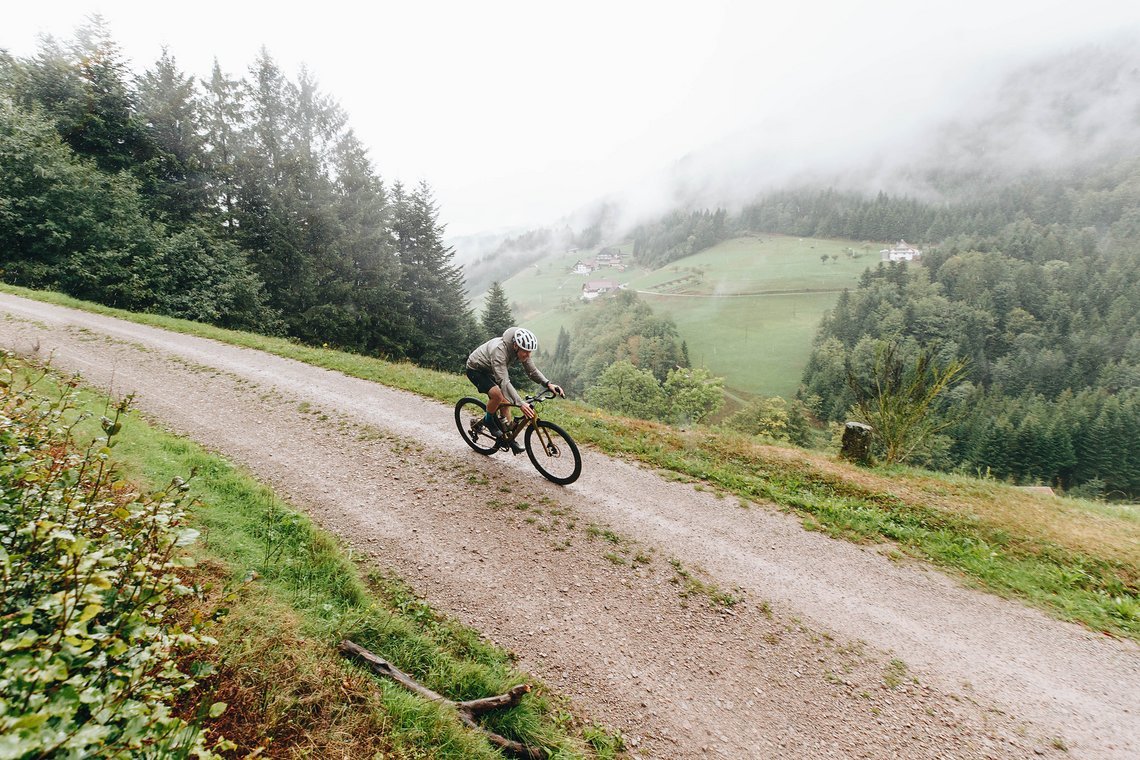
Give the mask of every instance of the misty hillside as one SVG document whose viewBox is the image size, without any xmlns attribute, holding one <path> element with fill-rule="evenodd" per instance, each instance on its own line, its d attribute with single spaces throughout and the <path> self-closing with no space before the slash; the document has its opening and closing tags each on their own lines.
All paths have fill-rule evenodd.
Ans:
<svg viewBox="0 0 1140 760">
<path fill-rule="evenodd" d="M 738 155 L 739 167 L 718 178 L 710 169 L 724 163 L 724 156 L 690 157 L 673 171 L 674 194 L 693 205 L 739 207 L 760 194 L 793 186 L 820 186 L 875 194 L 881 191 L 917 196 L 930 202 L 971 196 L 977 184 L 1011 181 L 1028 172 L 1064 170 L 1140 155 L 1140 46 L 1134 38 L 1123 38 L 1064 52 L 1006 73 L 987 75 L 960 102 L 949 104 L 949 113 L 936 118 L 918 116 L 940 95 L 936 91 L 900 94 L 898 121 L 907 131 L 883 136 L 884 142 L 858 154 L 839 156 L 830 166 L 815 158 L 803 159 L 800 166 L 783 166 L 777 148 L 757 149 L 750 155 Z"/>
<path fill-rule="evenodd" d="M 933 203 L 972 199 L 1031 174 L 1098 170 L 1116 161 L 1140 155 L 1140 46 L 1134 38 L 1122 38 L 1053 55 L 1003 74 L 987 73 L 964 99 L 935 121 L 916 116 L 937 93 L 902 93 L 899 108 L 900 134 L 883 135 L 877 143 L 854 144 L 840 153 L 830 144 L 796 155 L 763 141 L 763 134 L 740 135 L 715 147 L 691 153 L 664 171 L 648 196 L 645 188 L 620 190 L 544 229 L 451 241 L 466 274 L 470 293 L 478 297 L 493 280 L 502 280 L 544 256 L 576 247 L 623 241 L 635 226 L 673 212 L 721 208 L 736 211 L 772 192 L 795 188 L 829 188 L 874 196 L 881 191 Z M 841 124 L 834 143 L 846 141 Z"/>
<path fill-rule="evenodd" d="M 934 469 L 984 473 L 1023 484 L 1044 484 L 1090 496 L 1131 497 L 1140 490 L 1140 217 L 1140 52 L 1119 44 L 1080 49 L 1014 71 L 973 95 L 974 112 L 933 125 L 892 153 L 863 156 L 860 167 L 789 175 L 748 197 L 721 195 L 721 206 L 681 205 L 631 225 L 631 216 L 612 201 L 588 228 L 530 232 L 512 239 L 509 258 L 487 261 L 500 266 L 544 254 L 579 237 L 630 250 L 630 265 L 650 271 L 678 267 L 695 254 L 726 255 L 728 241 L 759 259 L 767 254 L 753 240 L 766 235 L 846 242 L 851 249 L 904 239 L 925 249 L 918 265 L 869 263 L 857 286 L 843 292 L 811 338 L 800 338 L 811 353 L 793 398 L 819 423 L 852 419 L 861 387 L 874 387 L 885 347 L 897 352 L 896 374 L 915 361 L 964 363 L 961 386 L 923 414 L 943 431 L 906 453 L 909 459 Z M 702 157 L 691 156 L 674 179 L 681 195 L 728 187 L 738 175 L 692 181 Z M 704 325 L 725 335 L 747 319 L 718 303 Z M 569 328 L 570 368 L 582 365 L 574 356 L 591 350 L 581 325 Z M 747 431 L 778 438 L 786 433 L 769 425 L 760 398 Z M 759 338 L 764 346 L 790 337 L 784 333 Z M 593 374 L 578 374 L 588 398 Z M 716 370 L 730 379 L 740 363 Z M 692 324 L 678 324 L 678 333 L 692 335 Z M 748 316 L 759 314 L 760 304 L 748 304 Z M 752 180 L 759 189 L 765 178 L 759 173 Z"/>
<path fill-rule="evenodd" d="M 968 113 L 941 126 L 912 162 L 895 168 L 895 174 L 929 184 L 929 197 L 936 198 L 940 192 L 957 198 L 975 191 L 977 181 L 1001 183 L 1028 173 L 1092 169 L 1140 155 L 1140 49 L 1134 40 L 1087 47 L 1014 71 L 991 90 L 979 92 Z M 916 183 L 909 190 L 926 195 Z"/>
</svg>

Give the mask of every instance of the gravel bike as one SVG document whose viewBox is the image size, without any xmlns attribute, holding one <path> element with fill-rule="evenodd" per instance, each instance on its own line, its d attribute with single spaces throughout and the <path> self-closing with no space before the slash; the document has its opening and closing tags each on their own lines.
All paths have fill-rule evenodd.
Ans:
<svg viewBox="0 0 1140 760">
<path fill-rule="evenodd" d="M 581 456 L 577 446 L 568 433 L 558 426 L 539 417 L 539 404 L 557 396 L 553 391 L 547 390 L 535 396 L 526 396 L 524 400 L 535 409 L 535 417 L 529 420 L 523 415 L 514 416 L 512 420 L 500 422 L 504 433 L 500 436 L 487 429 L 484 420 L 486 405 L 482 400 L 471 397 L 460 398 L 455 407 L 455 421 L 461 435 L 468 445 L 481 454 L 490 455 L 500 450 L 510 449 L 519 454 L 516 440 L 521 434 L 526 453 L 534 467 L 547 479 L 559 485 L 566 485 L 575 481 L 581 473 Z"/>
</svg>

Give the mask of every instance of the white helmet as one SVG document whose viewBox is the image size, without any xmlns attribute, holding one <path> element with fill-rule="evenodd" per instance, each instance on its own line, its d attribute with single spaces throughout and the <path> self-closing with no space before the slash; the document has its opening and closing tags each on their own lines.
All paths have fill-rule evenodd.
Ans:
<svg viewBox="0 0 1140 760">
<path fill-rule="evenodd" d="M 535 335 L 529 330 L 520 327 L 515 331 L 514 341 L 517 347 L 522 350 L 533 352 L 538 349 L 538 341 Z"/>
</svg>

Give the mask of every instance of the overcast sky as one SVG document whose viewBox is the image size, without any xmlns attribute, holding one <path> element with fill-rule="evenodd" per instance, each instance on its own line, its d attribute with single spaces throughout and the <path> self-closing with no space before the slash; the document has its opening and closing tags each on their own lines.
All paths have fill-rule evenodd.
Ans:
<svg viewBox="0 0 1140 760">
<path fill-rule="evenodd" d="M 0 47 L 18 56 L 33 55 L 41 33 L 68 40 L 91 13 L 101 13 L 136 72 L 151 67 L 165 44 L 185 73 L 208 78 L 215 57 L 229 75 L 244 76 L 263 45 L 292 79 L 304 63 L 325 91 L 342 105 L 384 180 L 428 181 L 441 204 L 441 218 L 452 235 L 547 223 L 607 192 L 636 184 L 688 154 L 744 133 L 792 156 L 843 152 L 861 136 L 881 135 L 922 114 L 959 106 L 980 78 L 1041 54 L 1140 28 L 1140 0 L 802 0 L 791 4 L 753 0 L 579 0 L 575 2 L 438 0 L 293 3 L 203 0 L 181 3 L 126 0 L 20 0 L 6 3 L 0 22 Z"/>
</svg>

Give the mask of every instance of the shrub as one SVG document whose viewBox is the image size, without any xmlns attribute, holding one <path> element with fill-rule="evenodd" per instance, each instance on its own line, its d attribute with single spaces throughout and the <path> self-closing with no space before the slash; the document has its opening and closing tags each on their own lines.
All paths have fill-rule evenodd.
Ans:
<svg viewBox="0 0 1140 760">
<path fill-rule="evenodd" d="M 194 540 L 197 533 L 183 525 L 188 486 L 177 479 L 166 490 L 142 496 L 117 479 L 109 457 L 127 402 L 120 404 L 112 419 L 102 419 L 104 435 L 82 452 L 70 438 L 75 419 L 75 380 L 53 399 L 37 395 L 38 379 L 13 371 L 14 359 L 0 357 L 0 758 L 63 757 L 215 757 L 198 728 L 171 714 L 173 699 L 195 686 L 192 677 L 177 670 L 175 657 L 213 641 L 194 628 L 184 629 L 171 622 L 173 603 L 192 591 L 179 580 L 177 550 Z M 225 705 L 215 705 L 211 712 L 216 715 Z"/>
</svg>

